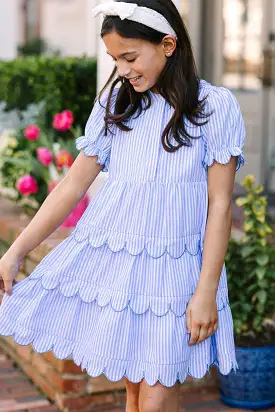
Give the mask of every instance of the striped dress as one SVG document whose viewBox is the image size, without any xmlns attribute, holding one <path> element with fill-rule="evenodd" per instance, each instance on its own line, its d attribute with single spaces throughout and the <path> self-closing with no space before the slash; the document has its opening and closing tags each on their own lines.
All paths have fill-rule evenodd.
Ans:
<svg viewBox="0 0 275 412">
<path fill-rule="evenodd" d="M 19 345 L 32 344 L 34 349 L 41 353 L 51 350 L 58 359 L 70 358 L 93 378 L 103 374 L 111 381 L 118 381 L 124 377 L 133 382 L 139 382 L 144 378 L 150 387 L 159 382 L 169 388 L 178 381 L 183 382 L 188 375 L 201 379 L 214 363 L 224 375 L 237 368 L 232 319 L 228 298 L 226 271 L 223 266 L 216 299 L 219 317 L 219 326 L 216 333 L 198 345 L 190 346 L 186 326 L 186 307 L 196 288 L 201 269 L 208 204 L 207 168 L 215 161 L 225 165 L 233 155 L 238 157 L 237 169 L 244 163 L 242 151 L 245 137 L 245 130 L 240 108 L 233 94 L 225 88 L 214 86 L 202 80 L 200 84 L 200 100 L 207 95 L 206 113 L 213 112 L 208 123 L 199 127 L 185 121 L 188 132 L 199 139 L 192 140 L 192 147 L 182 147 L 174 153 L 165 152 L 161 142 L 162 131 L 173 114 L 173 109 L 162 96 L 151 92 L 152 106 L 138 117 L 130 120 L 128 124 L 133 130 L 127 132 L 116 129 L 114 134 L 104 135 L 104 109 L 97 101 L 86 125 L 85 134 L 77 139 L 77 148 L 83 150 L 86 156 L 98 156 L 97 162 L 104 165 L 104 171 L 109 171 L 109 177 L 100 189 L 71 234 L 48 254 L 28 277 L 14 286 L 12 296 L 4 295 L 0 311 L 0 335 L 12 335 Z"/>
</svg>

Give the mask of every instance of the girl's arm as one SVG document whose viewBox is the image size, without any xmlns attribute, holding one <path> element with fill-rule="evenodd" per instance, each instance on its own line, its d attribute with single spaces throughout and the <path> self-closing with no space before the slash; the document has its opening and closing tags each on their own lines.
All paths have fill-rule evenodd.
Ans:
<svg viewBox="0 0 275 412">
<path fill-rule="evenodd" d="M 96 164 L 97 157 L 93 157 L 85 156 L 83 152 L 80 153 L 66 175 L 48 196 L 36 214 L 28 225 L 11 246 L 6 254 L 21 259 L 36 247 L 52 233 L 65 219 L 71 212 L 84 195 L 103 167 L 104 166 Z"/>
<path fill-rule="evenodd" d="M 221 165 L 216 163 L 208 169 L 208 191 L 209 203 L 207 223 L 205 236 L 202 269 L 199 282 L 197 288 L 203 290 L 208 290 L 216 293 L 219 283 L 221 272 L 225 259 L 231 232 L 232 220 L 232 198 L 236 169 L 236 157 L 232 157 L 230 163 L 226 165 Z"/>
<path fill-rule="evenodd" d="M 191 334 L 190 345 L 200 343 L 216 331 L 218 326 L 218 314 L 216 302 L 216 295 L 219 284 L 220 277 L 226 254 L 231 231 L 232 219 L 232 197 L 236 168 L 236 157 L 231 157 L 230 163 L 223 165 L 214 162 L 213 166 L 208 168 L 208 193 L 209 201 L 208 216 L 205 236 L 202 267 L 199 281 L 195 293 L 190 301 L 187 311 L 187 328 Z"/>
</svg>

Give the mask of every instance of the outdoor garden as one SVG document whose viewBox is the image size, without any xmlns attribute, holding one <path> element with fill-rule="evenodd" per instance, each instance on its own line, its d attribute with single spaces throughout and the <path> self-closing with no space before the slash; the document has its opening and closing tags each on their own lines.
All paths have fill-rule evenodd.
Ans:
<svg viewBox="0 0 275 412">
<path fill-rule="evenodd" d="M 1 179 L 1 190 L 2 196 L 8 197 L 20 204 L 25 212 L 31 215 L 36 212 L 43 202 L 47 195 L 64 175 L 73 162 L 78 153 L 75 147 L 75 138 L 82 134 L 96 94 L 96 61 L 88 58 L 67 58 L 35 56 L 30 56 L 7 62 L 0 62 L 0 130 L 2 126 L 0 167 Z M 5 128 L 6 118 L 11 119 Z M 79 210 L 83 210 L 83 205 L 79 205 Z"/>
<path fill-rule="evenodd" d="M 76 157 L 75 139 L 83 133 L 84 127 L 91 110 L 91 105 L 96 95 L 96 61 L 88 58 L 70 58 L 35 56 L 30 56 L 7 62 L 0 62 L 0 99 L 1 105 L 0 124 L 2 128 L 0 139 L 0 196 L 7 198 L 19 205 L 24 213 L 31 217 L 35 214 L 49 193 L 66 173 Z M 232 406 L 253 409 L 258 409 L 275 405 L 275 332 L 274 328 L 275 310 L 275 249 L 274 222 L 267 212 L 268 200 L 264 193 L 264 187 L 255 184 L 255 176 L 247 175 L 243 183 L 245 195 L 237 199 L 237 205 L 243 210 L 243 236 L 239 239 L 231 238 L 226 259 L 230 300 L 233 317 L 239 369 L 228 376 L 220 376 L 221 394 L 224 401 Z M 89 200 L 85 197 L 66 220 L 63 226 L 74 226 L 87 206 Z M 6 116 L 12 116 L 13 124 L 5 127 L 1 121 Z"/>
</svg>

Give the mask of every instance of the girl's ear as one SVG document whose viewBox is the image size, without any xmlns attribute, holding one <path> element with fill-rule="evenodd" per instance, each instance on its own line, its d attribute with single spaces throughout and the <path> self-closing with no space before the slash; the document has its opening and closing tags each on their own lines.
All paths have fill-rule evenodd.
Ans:
<svg viewBox="0 0 275 412">
<path fill-rule="evenodd" d="M 173 54 L 177 46 L 177 43 L 175 38 L 171 35 L 166 35 L 162 40 L 162 44 L 164 52 L 166 56 L 167 57 L 171 57 Z"/>
</svg>

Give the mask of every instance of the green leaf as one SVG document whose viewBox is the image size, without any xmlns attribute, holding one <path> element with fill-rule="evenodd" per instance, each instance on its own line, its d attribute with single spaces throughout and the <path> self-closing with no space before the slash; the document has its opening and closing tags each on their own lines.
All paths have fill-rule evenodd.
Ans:
<svg viewBox="0 0 275 412">
<path fill-rule="evenodd" d="M 258 289 L 256 288 L 258 288 L 256 283 L 252 284 L 251 285 L 247 287 L 247 292 L 249 292 L 249 293 L 254 291 Z"/>
<path fill-rule="evenodd" d="M 261 255 L 256 257 L 256 262 L 259 266 L 263 266 L 267 265 L 267 264 L 269 261 L 269 256 L 267 255 Z"/>
<path fill-rule="evenodd" d="M 261 304 L 265 304 L 265 303 L 267 299 L 267 292 L 264 290 L 260 290 L 262 291 L 258 291 L 256 294 L 256 295 L 258 299 Z"/>
<path fill-rule="evenodd" d="M 250 270 L 247 275 L 248 279 L 253 279 L 255 277 L 256 273 L 256 268 L 255 268 L 251 270 Z"/>
<path fill-rule="evenodd" d="M 10 163 L 21 168 L 26 168 L 28 165 L 28 161 L 26 159 L 14 158 L 5 158 L 7 159 L 3 159 Z"/>
<path fill-rule="evenodd" d="M 248 303 L 244 303 L 242 306 L 243 310 L 248 313 L 250 313 L 250 312 L 252 309 L 252 305 Z"/>
<path fill-rule="evenodd" d="M 254 228 L 254 221 L 251 219 L 247 219 L 244 224 L 243 227 L 245 232 L 249 232 L 250 231 Z"/>
<path fill-rule="evenodd" d="M 242 259 L 243 258 L 245 258 L 251 255 L 255 250 L 255 246 L 244 246 L 241 250 Z"/>
<path fill-rule="evenodd" d="M 235 202 L 238 207 L 241 207 L 248 203 L 249 203 L 249 199 L 248 199 L 245 197 L 240 197 L 235 201 L 237 202 Z"/>
<path fill-rule="evenodd" d="M 261 238 L 257 240 L 259 245 L 263 247 L 265 247 L 267 244 L 267 240 L 265 238 Z"/>
<path fill-rule="evenodd" d="M 252 209 L 253 213 L 257 216 L 264 216 L 265 212 L 265 209 L 263 204 L 259 201 L 257 201 L 253 204 Z"/>
<path fill-rule="evenodd" d="M 265 216 L 257 216 L 257 221 L 261 223 L 264 223 L 265 221 Z"/>
<path fill-rule="evenodd" d="M 265 267 L 258 267 L 256 270 L 256 274 L 258 279 L 261 280 L 265 277 L 267 270 Z"/>
<path fill-rule="evenodd" d="M 264 188 L 264 186 L 262 185 L 258 185 L 255 190 L 256 195 L 257 194 L 261 194 L 263 192 Z"/>
<path fill-rule="evenodd" d="M 259 288 L 264 289 L 268 289 L 268 283 L 266 279 L 260 279 L 262 280 L 258 280 L 257 284 Z"/>
</svg>

